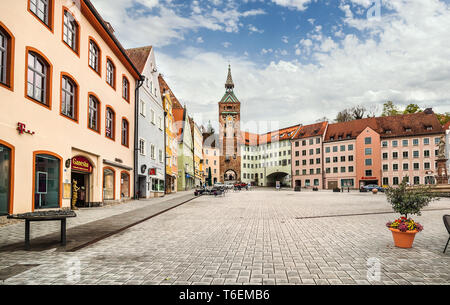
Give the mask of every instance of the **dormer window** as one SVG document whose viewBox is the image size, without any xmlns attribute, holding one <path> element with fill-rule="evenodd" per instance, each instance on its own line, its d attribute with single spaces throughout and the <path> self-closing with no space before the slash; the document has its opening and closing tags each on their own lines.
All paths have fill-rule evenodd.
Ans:
<svg viewBox="0 0 450 305">
<path fill-rule="evenodd" d="M 391 134 L 392 132 L 393 131 L 389 129 L 384 132 L 387 134 Z"/>
<path fill-rule="evenodd" d="M 410 132 L 413 130 L 411 128 L 407 127 L 405 127 L 405 132 Z"/>
<path fill-rule="evenodd" d="M 330 137 L 330 140 L 333 141 L 334 140 L 334 136 Z"/>
<path fill-rule="evenodd" d="M 433 130 L 433 127 L 431 126 L 426 126 L 426 130 L 429 131 Z"/>
</svg>

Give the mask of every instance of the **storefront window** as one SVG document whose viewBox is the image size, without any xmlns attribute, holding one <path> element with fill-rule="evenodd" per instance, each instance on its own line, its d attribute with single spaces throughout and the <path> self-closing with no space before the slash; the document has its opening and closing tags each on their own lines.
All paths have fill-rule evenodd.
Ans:
<svg viewBox="0 0 450 305">
<path fill-rule="evenodd" d="M 44 154 L 36 155 L 35 162 L 35 209 L 54 208 L 58 208 L 60 205 L 60 168 L 61 164 L 59 159 L 53 156 Z"/>
<path fill-rule="evenodd" d="M 129 193 L 130 183 L 130 177 L 128 173 L 121 173 L 121 198 L 128 198 L 130 197 Z"/>
<path fill-rule="evenodd" d="M 115 177 L 115 173 L 113 170 L 109 169 L 104 169 L 103 176 L 103 199 L 106 200 L 114 200 L 114 193 Z"/>
<path fill-rule="evenodd" d="M 4 215 L 9 213 L 10 191 L 10 186 L 11 180 L 10 182 L 11 164 L 11 149 L 5 146 L 0 144 L 0 215 Z"/>
</svg>

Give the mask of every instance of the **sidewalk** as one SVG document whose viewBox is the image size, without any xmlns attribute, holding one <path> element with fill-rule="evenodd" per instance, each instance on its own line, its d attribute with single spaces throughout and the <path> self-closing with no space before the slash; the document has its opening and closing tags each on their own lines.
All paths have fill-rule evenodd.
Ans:
<svg viewBox="0 0 450 305">
<path fill-rule="evenodd" d="M 185 191 L 163 197 L 144 200 L 136 200 L 118 205 L 93 208 L 84 208 L 76 211 L 78 217 L 67 220 L 67 243 L 66 247 L 59 246 L 60 222 L 33 222 L 31 225 L 31 251 L 41 251 L 56 248 L 60 251 L 75 251 L 95 242 L 110 236 L 126 229 L 138 223 L 142 222 L 187 202 L 195 198 L 192 191 Z M 22 222 L 2 227 L 0 227 L 0 252 L 24 250 L 24 222 Z"/>
</svg>

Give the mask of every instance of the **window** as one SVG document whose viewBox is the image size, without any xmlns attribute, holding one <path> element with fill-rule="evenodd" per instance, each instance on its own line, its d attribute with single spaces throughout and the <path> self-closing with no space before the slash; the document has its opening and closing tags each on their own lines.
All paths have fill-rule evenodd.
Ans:
<svg viewBox="0 0 450 305">
<path fill-rule="evenodd" d="M 130 196 L 130 177 L 129 173 L 125 172 L 122 172 L 121 175 L 121 198 L 129 198 Z"/>
<path fill-rule="evenodd" d="M 440 139 L 441 138 L 437 137 L 435 139 L 435 145 L 439 145 L 440 141 Z"/>
<path fill-rule="evenodd" d="M 338 161 L 338 157 L 333 157 L 333 163 L 337 163 Z"/>
<path fill-rule="evenodd" d="M 393 171 L 398 171 L 398 164 L 393 164 Z"/>
<path fill-rule="evenodd" d="M 333 173 L 338 173 L 338 167 L 334 167 L 333 169 Z"/>
<path fill-rule="evenodd" d="M 141 100 L 140 99 L 139 108 L 140 114 L 145 117 L 146 112 L 145 101 Z"/>
<path fill-rule="evenodd" d="M 408 159 L 409 157 L 409 152 L 408 151 L 404 151 L 403 153 L 403 157 L 404 159 Z"/>
<path fill-rule="evenodd" d="M 353 155 L 349 155 L 351 156 L 348 156 L 348 161 L 353 162 L 354 158 Z"/>
<path fill-rule="evenodd" d="M 430 168 L 430 163 L 429 162 L 425 162 L 424 164 L 424 168 L 425 170 L 429 170 L 431 167 Z"/>
<path fill-rule="evenodd" d="M 320 148 L 316 148 L 316 154 L 320 154 L 321 153 L 321 149 Z"/>
<path fill-rule="evenodd" d="M 365 176 L 368 177 L 372 177 L 372 170 L 366 170 L 365 172 Z"/>
<path fill-rule="evenodd" d="M 408 163 L 404 163 L 403 166 L 403 170 L 407 171 L 408 169 L 409 171 L 409 164 Z"/>
<path fill-rule="evenodd" d="M 109 168 L 105 168 L 103 171 L 103 199 L 106 200 L 115 200 L 115 172 L 113 169 Z"/>
<path fill-rule="evenodd" d="M 383 164 L 383 171 L 388 171 L 389 166 L 387 165 L 389 164 Z"/>
<path fill-rule="evenodd" d="M 51 67 L 49 63 L 43 57 L 32 51 L 28 51 L 27 56 L 28 66 L 26 80 L 27 78 L 27 97 L 41 104 L 50 108 L 50 94 L 51 90 L 50 85 L 51 71 Z"/>
<path fill-rule="evenodd" d="M 341 156 L 340 160 L 341 162 L 345 162 L 346 160 L 346 156 Z"/>
<path fill-rule="evenodd" d="M 13 71 L 12 66 L 13 62 L 12 61 L 14 38 L 6 29 L 2 27 L 2 23 L 0 21 L 0 85 L 6 86 L 7 88 L 12 90 L 13 86 L 13 77 L 12 75 Z"/>
<path fill-rule="evenodd" d="M 122 89 L 122 95 L 125 100 L 129 102 L 130 102 L 130 84 L 128 80 L 125 76 L 123 76 Z"/>
<path fill-rule="evenodd" d="M 430 151 L 429 150 L 425 150 L 424 152 L 424 156 L 425 158 L 429 158 L 430 156 Z"/>
<path fill-rule="evenodd" d="M 425 138 L 423 139 L 424 145 L 429 145 L 430 141 L 430 139 L 429 138 Z"/>
<path fill-rule="evenodd" d="M 100 104 L 98 100 L 98 99 L 91 95 L 89 97 L 89 108 L 88 113 L 89 115 L 88 128 L 98 132 L 100 131 L 99 121 L 100 123 L 100 115 L 99 108 Z"/>
<path fill-rule="evenodd" d="M 89 43 L 89 65 L 93 70 L 99 74 L 101 74 L 100 65 L 101 56 L 101 52 L 99 48 L 95 42 L 91 39 Z"/>
<path fill-rule="evenodd" d="M 316 144 L 320 144 L 321 142 L 321 138 L 316 138 Z"/>
<path fill-rule="evenodd" d="M 372 148 L 365 148 L 365 155 L 372 155 Z"/>
<path fill-rule="evenodd" d="M 333 146 L 333 152 L 338 152 L 338 146 Z"/>
<path fill-rule="evenodd" d="M 331 150 L 330 147 L 326 147 L 326 149 L 325 147 L 326 153 L 330 153 Z"/>
<path fill-rule="evenodd" d="M 393 185 L 399 185 L 399 178 L 397 177 L 393 177 Z"/>
<path fill-rule="evenodd" d="M 419 144 L 419 139 L 413 139 L 413 146 L 418 146 Z"/>
<path fill-rule="evenodd" d="M 145 140 L 141 138 L 140 140 L 139 138 L 139 151 L 140 155 L 145 156 L 146 152 L 146 149 Z"/>
<path fill-rule="evenodd" d="M 62 177 L 61 158 L 48 154 L 35 154 L 34 162 L 35 170 L 34 198 L 34 208 L 37 209 L 56 208 L 60 207 L 61 199 L 61 187 Z"/>
<path fill-rule="evenodd" d="M 365 144 L 368 145 L 372 144 L 372 143 L 371 139 L 372 141 L 371 137 L 366 137 L 365 140 Z"/>
<path fill-rule="evenodd" d="M 383 181 L 383 185 L 386 186 L 390 185 L 389 184 L 389 178 L 385 177 L 384 177 L 382 181 Z"/>
<path fill-rule="evenodd" d="M 76 121 L 78 120 L 78 116 L 77 112 L 78 106 L 77 104 L 78 96 L 77 97 L 78 88 L 74 81 L 70 78 L 64 74 L 61 81 L 61 114 L 71 119 Z"/>
<path fill-rule="evenodd" d="M 407 147 L 409 145 L 409 141 L 407 140 L 402 140 L 402 145 L 403 147 Z"/>
<path fill-rule="evenodd" d="M 113 88 L 115 89 L 115 67 L 113 63 L 110 59 L 107 59 L 107 64 L 106 69 L 107 67 L 106 79 L 107 83 Z"/>
<path fill-rule="evenodd" d="M 345 173 L 346 171 L 346 167 L 341 167 L 341 173 Z"/>
<path fill-rule="evenodd" d="M 414 183 L 414 185 L 416 185 L 420 184 L 420 177 L 415 176 L 413 179 Z"/>
<path fill-rule="evenodd" d="M 155 112 L 152 108 L 150 111 L 150 117 L 151 123 L 155 125 L 156 124 L 155 113 Z"/>
<path fill-rule="evenodd" d="M 64 9 L 63 32 L 63 40 L 74 52 L 78 54 L 78 36 L 79 38 L 78 29 L 78 25 L 74 17 L 69 11 L 65 10 Z"/>
<path fill-rule="evenodd" d="M 340 147 L 340 151 L 343 152 L 344 152 L 346 147 L 344 146 L 346 145 L 341 145 Z"/>
<path fill-rule="evenodd" d="M 414 170 L 419 170 L 420 168 L 420 164 L 418 163 L 414 163 L 413 166 Z"/>
<path fill-rule="evenodd" d="M 160 148 L 159 153 L 159 162 L 162 163 L 163 161 L 163 152 Z"/>
<path fill-rule="evenodd" d="M 398 159 L 398 152 L 393 152 L 393 159 Z"/>
<path fill-rule="evenodd" d="M 330 157 L 327 157 L 326 159 L 326 163 L 330 163 L 331 161 Z"/>
<path fill-rule="evenodd" d="M 106 115 L 105 136 L 113 140 L 115 139 L 115 114 L 111 107 L 106 107 Z"/>
<path fill-rule="evenodd" d="M 353 166 L 349 166 L 348 171 L 349 172 L 351 173 L 354 172 L 354 167 Z"/>
<path fill-rule="evenodd" d="M 383 153 L 382 156 L 383 160 L 387 160 L 388 158 L 388 153 Z"/>
<path fill-rule="evenodd" d="M 398 142 L 399 141 L 395 140 L 393 141 L 392 142 L 392 146 L 394 147 L 398 147 Z"/>
<path fill-rule="evenodd" d="M 331 173 L 331 169 L 330 168 L 326 168 L 326 172 L 327 174 Z"/>
<path fill-rule="evenodd" d="M 153 160 L 156 159 L 155 152 L 155 148 L 154 144 L 151 144 L 150 148 L 151 148 L 150 152 L 150 156 Z"/>
<path fill-rule="evenodd" d="M 365 165 L 367 166 L 371 166 L 372 164 L 372 159 L 365 159 Z"/>
<path fill-rule="evenodd" d="M 52 30 L 52 1 L 54 0 L 29 0 L 28 7 L 29 11 L 51 30 Z"/>
<path fill-rule="evenodd" d="M 121 141 L 122 145 L 129 147 L 129 124 L 127 120 L 126 119 L 122 119 L 122 124 Z"/>
<path fill-rule="evenodd" d="M 354 146 L 352 145 L 354 144 L 349 144 L 348 147 L 348 151 L 353 151 Z"/>
<path fill-rule="evenodd" d="M 415 158 L 419 158 L 419 151 L 413 151 L 413 157 Z"/>
<path fill-rule="evenodd" d="M 382 143 L 382 147 L 388 147 L 388 142 L 387 141 L 383 141 Z"/>
</svg>

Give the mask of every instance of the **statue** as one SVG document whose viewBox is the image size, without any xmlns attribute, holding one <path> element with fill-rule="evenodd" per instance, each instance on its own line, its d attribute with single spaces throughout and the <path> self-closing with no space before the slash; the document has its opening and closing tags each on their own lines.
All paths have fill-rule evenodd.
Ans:
<svg viewBox="0 0 450 305">
<path fill-rule="evenodd" d="M 446 159 L 445 152 L 445 145 L 446 147 L 445 139 L 445 135 L 442 135 L 440 141 L 438 145 L 439 146 L 438 155 L 438 159 Z"/>
</svg>

